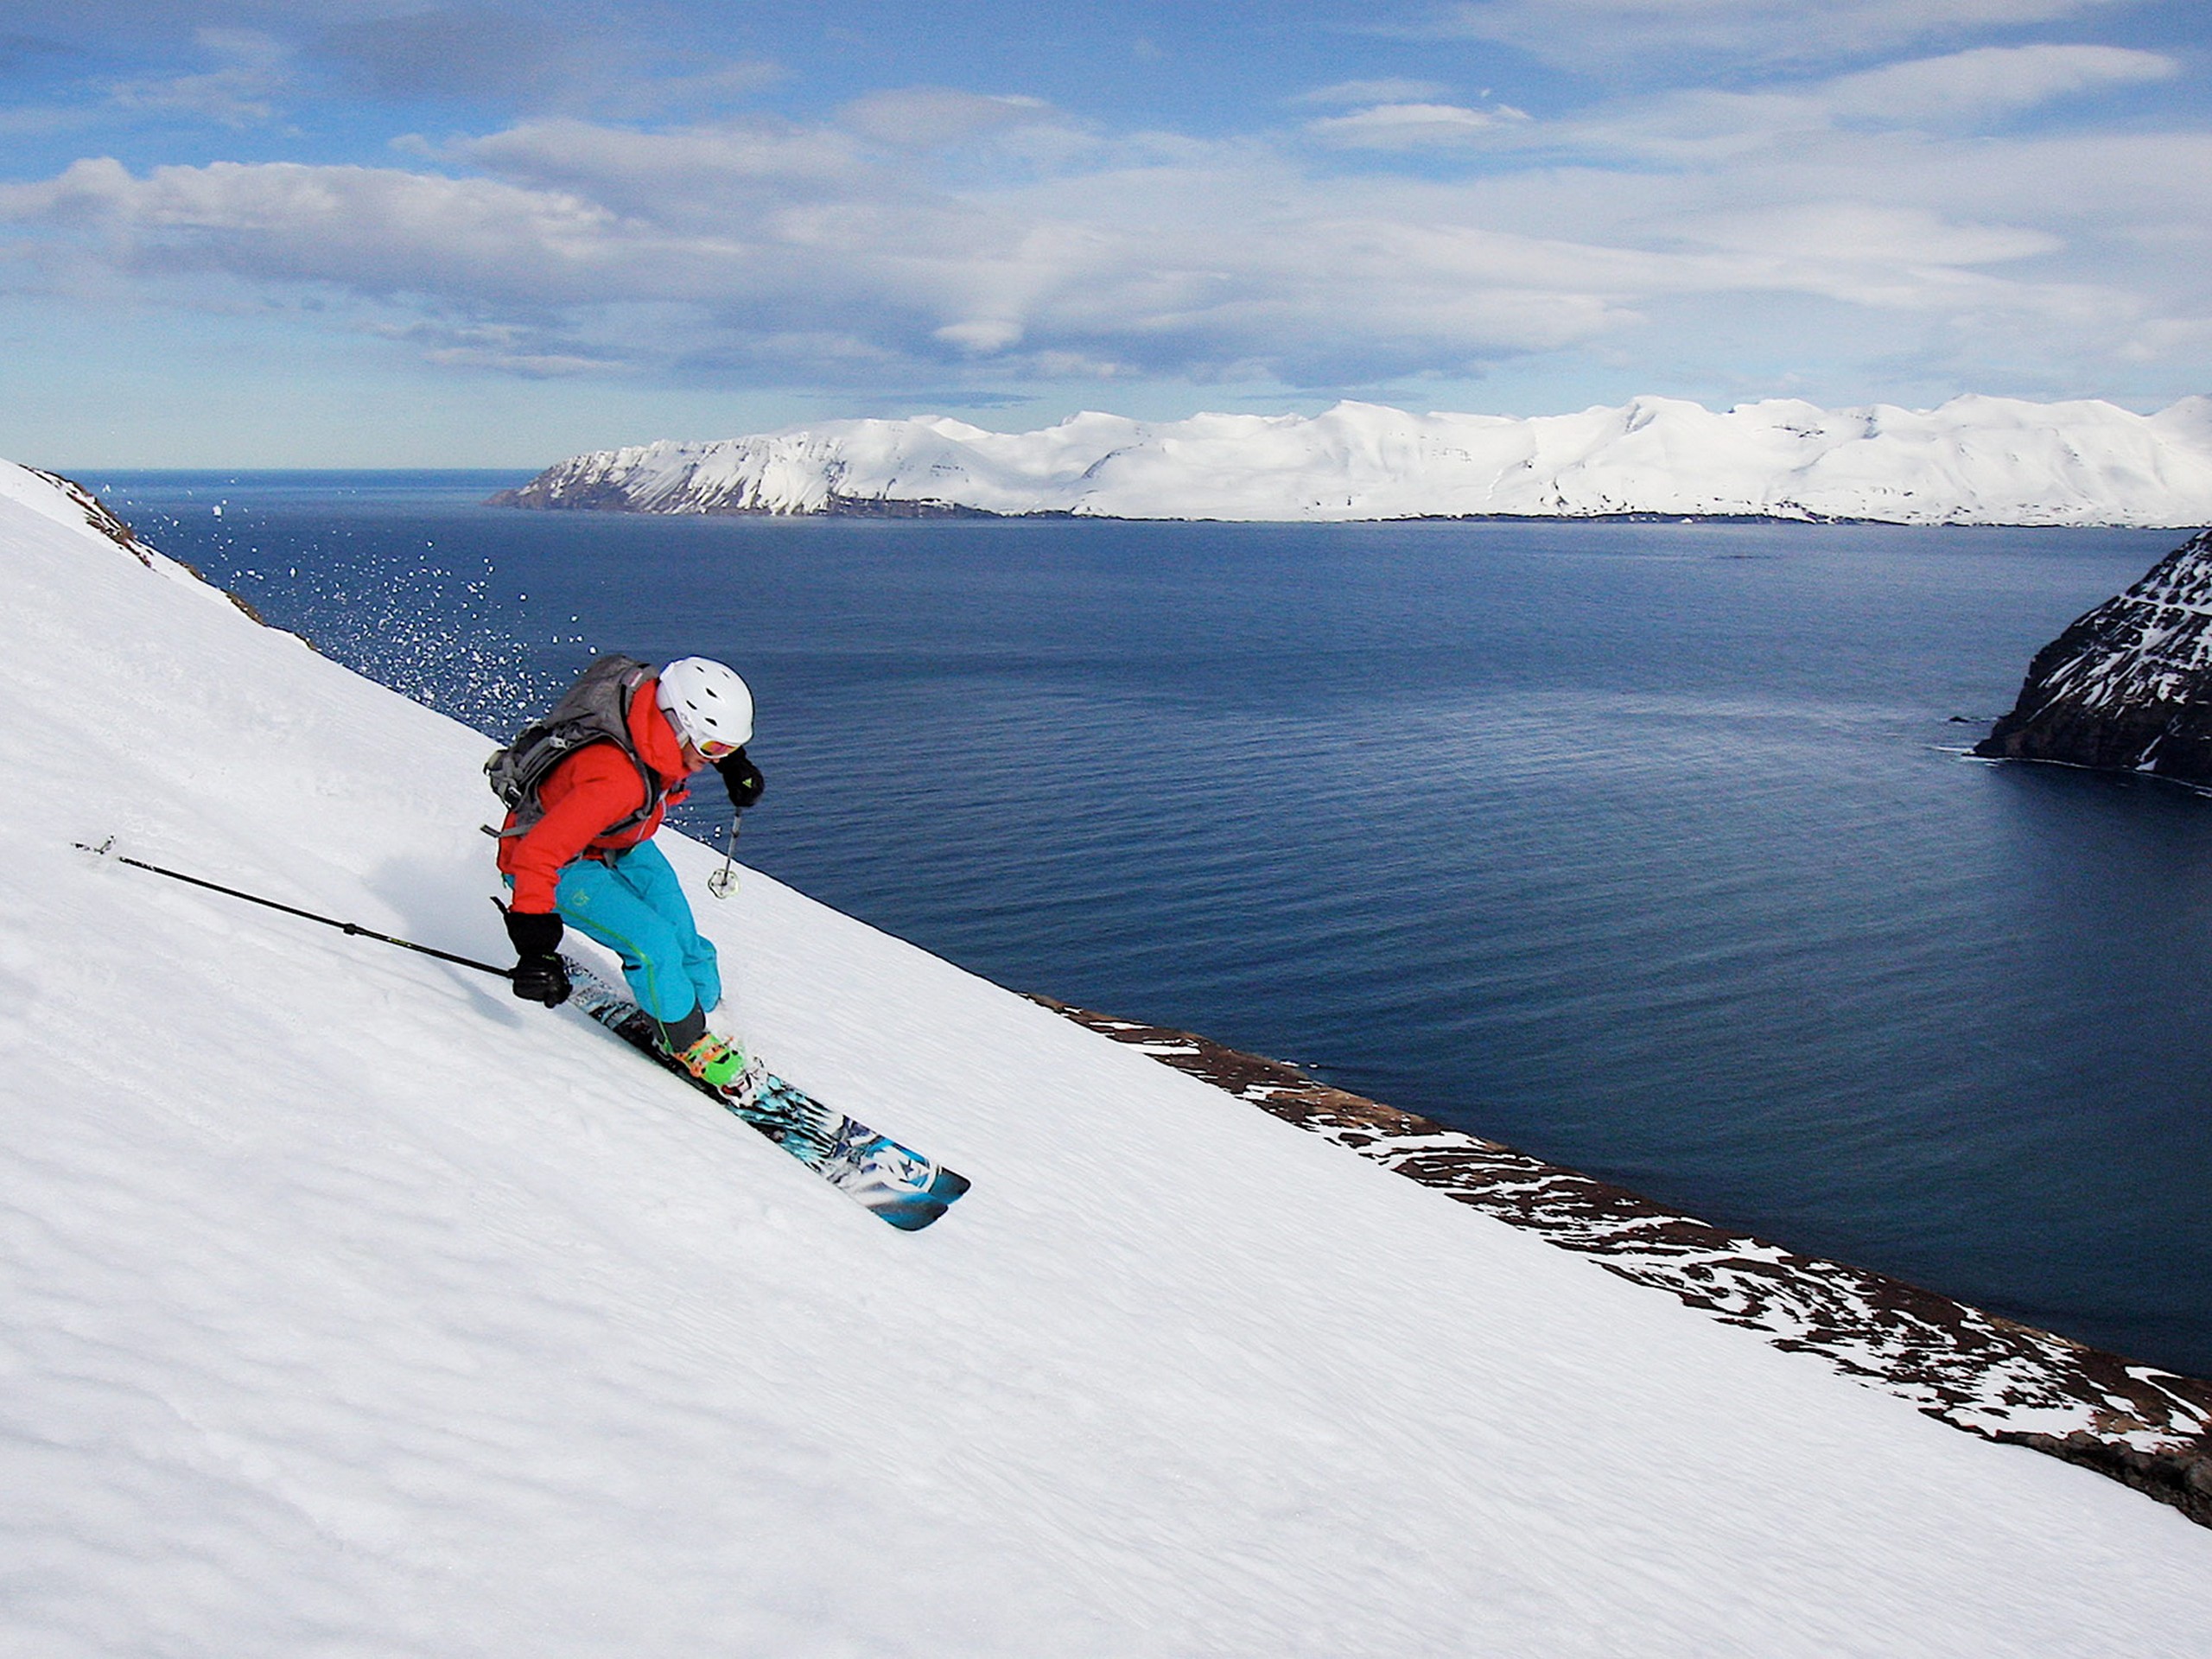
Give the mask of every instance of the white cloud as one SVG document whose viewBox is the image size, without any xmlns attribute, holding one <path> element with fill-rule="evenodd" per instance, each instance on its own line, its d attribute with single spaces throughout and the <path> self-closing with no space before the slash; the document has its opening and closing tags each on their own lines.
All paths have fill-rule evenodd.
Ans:
<svg viewBox="0 0 2212 1659">
<path fill-rule="evenodd" d="M 941 87 L 918 87 L 875 92 L 849 103 L 839 112 L 841 125 L 881 143 L 920 149 L 937 149 L 1004 127 L 1040 121 L 1051 116 L 1051 107 L 1039 99 L 1014 96 L 985 96 Z"/>
<path fill-rule="evenodd" d="M 0 216 L 90 230 L 117 264 L 145 274 L 178 268 L 264 278 L 328 282 L 365 294 L 463 294 L 495 300 L 580 297 L 599 282 L 613 218 L 606 210 L 571 196 L 519 190 L 496 181 L 370 168 L 279 163 L 159 168 L 139 178 L 111 159 L 75 162 L 54 181 L 0 188 Z"/>
<path fill-rule="evenodd" d="M 482 370 L 529 378 L 563 378 L 583 375 L 606 375 L 623 372 L 626 365 L 609 358 L 529 350 L 527 332 L 511 325 L 452 323 L 428 321 L 406 323 L 370 322 L 363 332 L 419 347 L 424 361 L 441 366 Z"/>
<path fill-rule="evenodd" d="M 452 162 L 491 172 L 518 187 L 581 192 L 613 210 L 669 222 L 711 221 L 770 202 L 835 200 L 861 189 L 874 170 L 853 138 L 838 130 L 761 118 L 651 132 L 570 118 L 528 121 L 486 137 L 456 142 L 445 152 Z"/>
<path fill-rule="evenodd" d="M 2181 73 L 2179 63 L 2160 54 L 2092 46 L 2054 45 L 1976 48 L 1938 57 L 1900 61 L 1873 71 L 1779 86 L 1758 92 L 1684 91 L 1603 105 L 1510 137 L 1603 158 L 1717 163 L 1782 144 L 1802 145 L 1808 137 L 1846 130 L 1915 130 L 1933 132 L 1988 129 L 2074 93 L 2171 79 Z"/>
<path fill-rule="evenodd" d="M 1334 105 L 1372 105 L 1381 104 L 1431 101 L 1442 98 L 1452 90 L 1444 83 L 1414 79 L 1393 79 L 1344 81 L 1304 92 L 1289 101 L 1297 104 Z"/>
<path fill-rule="evenodd" d="M 219 270 L 244 281 L 316 281 L 379 302 L 398 296 L 513 323 L 524 332 L 499 348 L 512 357 L 676 356 L 695 346 L 759 364 L 775 349 L 819 354 L 791 372 L 832 375 L 858 361 L 875 373 L 1027 352 L 1033 360 L 1206 377 L 1234 365 L 1278 365 L 1291 373 L 1379 355 L 1397 369 L 1560 345 L 1605 326 L 1616 305 L 1588 283 L 1592 273 L 1649 262 L 1371 209 L 1363 189 L 1344 181 L 1284 213 L 1285 194 L 1305 188 L 1294 169 L 1251 152 L 1214 156 L 1214 167 L 1140 168 L 974 197 L 916 190 L 911 176 L 855 168 L 830 179 L 814 149 L 727 144 L 724 135 L 694 135 L 692 184 L 703 181 L 716 211 L 682 188 L 655 202 L 640 194 L 637 135 L 608 135 L 601 147 L 566 127 L 556 146 L 573 181 L 587 156 L 627 195 L 620 213 L 582 191 L 391 169 L 229 164 L 131 175 L 114 162 L 81 162 L 47 184 L 0 188 L 0 216 L 80 229 L 82 246 L 138 273 Z M 692 306 L 696 340 L 609 340 L 592 335 L 586 311 L 639 302 Z M 479 153 L 544 163 L 547 132 L 490 140 Z M 798 156 L 804 177 L 760 179 L 730 163 Z"/>
<path fill-rule="evenodd" d="M 383 168 L 228 163 L 132 173 L 113 161 L 83 161 L 44 182 L 0 187 L 0 219 L 37 226 L 15 249 L 48 274 L 116 272 L 180 303 L 205 302 L 180 282 L 228 280 L 239 295 L 315 293 L 340 327 L 370 327 L 442 364 L 527 375 L 637 372 L 679 380 L 891 387 L 1058 378 L 1268 378 L 1322 386 L 1478 372 L 1522 354 L 1586 351 L 1666 328 L 1773 334 L 1764 348 L 1781 359 L 1814 349 L 1794 319 L 1817 307 L 1827 333 L 1897 352 L 1936 335 L 1991 360 L 2120 362 L 2147 340 L 2202 352 L 2203 223 L 2212 222 L 2212 137 L 2187 133 L 2050 137 L 1973 132 L 1971 123 L 2084 87 L 2145 82 L 2172 73 L 2164 58 L 2099 48 L 1974 50 L 1761 94 L 1680 94 L 1548 123 L 1432 100 L 1357 105 L 1289 131 L 1209 141 L 1171 134 L 1115 138 L 1075 130 L 1044 105 L 922 89 L 865 101 L 816 124 L 760 118 L 653 131 L 569 118 L 527 122 Z M 1386 157 L 1425 145 L 1419 176 Z M 1313 145 L 1369 151 L 1354 164 Z"/>
<path fill-rule="evenodd" d="M 1529 119 L 1523 112 L 1507 105 L 1486 110 L 1432 103 L 1402 103 L 1378 105 L 1343 116 L 1321 118 L 1306 124 L 1305 130 L 1313 138 L 1337 147 L 1381 149 L 1408 149 L 1463 144 L 1502 125 Z"/>
<path fill-rule="evenodd" d="M 582 375 L 621 373 L 628 372 L 626 365 L 601 358 L 554 353 L 512 353 L 479 347 L 454 346 L 435 348 L 424 352 L 424 360 L 438 366 L 485 370 L 529 378 L 561 378 Z"/>
<path fill-rule="evenodd" d="M 2212 315 L 2191 319 L 2148 318 L 2142 320 L 2120 345 L 2116 354 L 2129 363 L 2156 365 L 2179 358 L 2201 360 L 2212 350 Z"/>
<path fill-rule="evenodd" d="M 1898 124 L 1986 120 L 2032 109 L 2059 98 L 2099 88 L 2160 81 L 2177 77 L 2181 66 L 2171 57 L 2148 52 L 2091 45 L 2048 44 L 2012 48 L 1980 48 L 1936 58 L 1903 62 L 1832 80 L 1812 100 L 1831 116 Z"/>
<path fill-rule="evenodd" d="M 1836 267 L 1971 268 L 2050 253 L 2063 246 L 2062 239 L 2047 232 L 2016 226 L 1962 223 L 1946 219 L 1926 208 L 1901 207 L 1857 201 L 1795 203 L 1761 210 L 1718 213 L 1681 218 L 1674 224 L 1676 235 L 1713 248 L 1783 259 L 1826 263 Z"/>
<path fill-rule="evenodd" d="M 687 73 L 626 77 L 617 88 L 601 91 L 591 102 L 601 115 L 615 118 L 662 117 L 681 112 L 703 112 L 752 99 L 763 92 L 789 79 L 789 71 L 780 65 L 762 60 L 742 60 Z"/>
<path fill-rule="evenodd" d="M 294 91 L 290 49 L 272 37 L 252 30 L 209 28 L 198 31 L 198 44 L 224 62 L 222 67 L 203 73 L 114 83 L 109 89 L 110 102 L 123 109 L 200 118 L 235 129 L 259 125 L 275 118 L 278 99 Z"/>
<path fill-rule="evenodd" d="M 933 337 L 954 346 L 963 352 L 980 356 L 998 353 L 1018 342 L 1024 334 L 1020 325 L 1002 320 L 977 320 L 947 325 L 933 331 Z"/>
<path fill-rule="evenodd" d="M 1828 61 L 1961 37 L 1987 29 L 2048 22 L 2088 14 L 2128 0 L 1825 0 L 1815 5 L 1801 0 L 1462 0 L 1445 9 L 1424 33 L 1504 41 L 1580 72 L 1604 69 L 1645 80 L 1681 74 L 1693 60 L 1716 59 L 1746 64 Z"/>
</svg>

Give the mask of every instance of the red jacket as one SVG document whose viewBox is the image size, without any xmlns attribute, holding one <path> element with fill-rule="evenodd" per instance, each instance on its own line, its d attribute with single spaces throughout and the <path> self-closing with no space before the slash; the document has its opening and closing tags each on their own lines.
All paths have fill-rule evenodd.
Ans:
<svg viewBox="0 0 2212 1659">
<path fill-rule="evenodd" d="M 544 815 L 524 835 L 500 842 L 498 868 L 513 879 L 512 910 L 526 913 L 546 913 L 556 909 L 555 889 L 562 871 L 578 858 L 619 852 L 651 838 L 662 823 L 664 805 L 686 798 L 683 783 L 689 773 L 680 741 L 656 700 L 657 680 L 648 679 L 638 688 L 630 708 L 629 731 L 639 754 L 657 776 L 665 793 L 644 820 L 616 834 L 609 831 L 647 804 L 643 781 L 632 760 L 613 741 L 593 742 L 559 762 L 538 790 Z"/>
</svg>

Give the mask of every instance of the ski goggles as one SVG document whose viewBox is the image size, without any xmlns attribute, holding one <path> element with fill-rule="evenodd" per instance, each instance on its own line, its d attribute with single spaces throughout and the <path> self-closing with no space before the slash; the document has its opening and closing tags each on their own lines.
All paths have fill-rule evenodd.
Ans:
<svg viewBox="0 0 2212 1659">
<path fill-rule="evenodd" d="M 737 753 L 742 746 L 715 739 L 696 741 L 694 747 L 698 753 L 709 763 L 718 762 Z"/>
</svg>

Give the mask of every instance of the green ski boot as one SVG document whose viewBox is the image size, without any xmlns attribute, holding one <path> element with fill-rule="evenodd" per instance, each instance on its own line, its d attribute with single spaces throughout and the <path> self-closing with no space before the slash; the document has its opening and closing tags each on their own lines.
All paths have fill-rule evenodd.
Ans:
<svg viewBox="0 0 2212 1659">
<path fill-rule="evenodd" d="M 749 1104 L 759 1091 L 765 1077 L 763 1067 L 739 1045 L 710 1031 L 673 1057 L 690 1074 L 738 1104 Z"/>
</svg>

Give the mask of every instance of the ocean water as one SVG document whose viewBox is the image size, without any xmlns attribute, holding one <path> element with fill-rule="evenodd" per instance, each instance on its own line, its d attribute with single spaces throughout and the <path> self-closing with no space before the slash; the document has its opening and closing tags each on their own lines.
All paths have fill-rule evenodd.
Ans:
<svg viewBox="0 0 2212 1659">
<path fill-rule="evenodd" d="M 1967 760 L 1961 753 L 2011 702 L 2031 652 L 2183 539 L 2180 532 L 1900 529 L 1752 524 L 1444 524 L 1311 526 L 1093 523 L 702 520 L 507 512 L 480 505 L 506 474 L 124 474 L 88 480 L 145 536 L 353 665 L 503 738 L 560 689 L 592 648 L 727 658 L 755 685 L 767 798 L 745 821 L 740 855 L 779 878 L 997 981 L 1294 1060 L 1343 1086 L 1624 1184 L 1704 1218 L 1902 1276 L 2143 1360 L 2212 1376 L 2212 800 L 2169 785 Z M 686 826 L 718 838 L 729 817 L 710 778 Z"/>
</svg>

